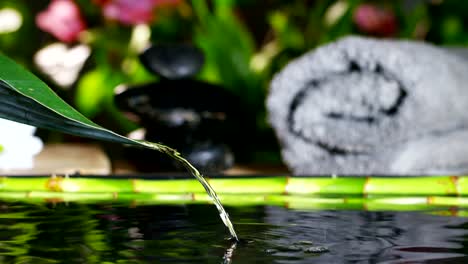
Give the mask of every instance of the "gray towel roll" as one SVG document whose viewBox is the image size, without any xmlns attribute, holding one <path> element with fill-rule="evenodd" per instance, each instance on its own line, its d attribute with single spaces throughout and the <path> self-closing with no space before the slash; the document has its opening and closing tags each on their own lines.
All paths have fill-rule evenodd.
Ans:
<svg viewBox="0 0 468 264">
<path fill-rule="evenodd" d="M 269 120 L 275 130 L 282 147 L 282 155 L 285 162 L 296 175 L 325 174 L 407 174 L 462 173 L 468 171 L 468 62 L 449 51 L 424 43 L 404 41 L 380 40 L 356 37 L 347 37 L 336 42 L 321 47 L 293 61 L 274 77 L 267 100 Z"/>
</svg>

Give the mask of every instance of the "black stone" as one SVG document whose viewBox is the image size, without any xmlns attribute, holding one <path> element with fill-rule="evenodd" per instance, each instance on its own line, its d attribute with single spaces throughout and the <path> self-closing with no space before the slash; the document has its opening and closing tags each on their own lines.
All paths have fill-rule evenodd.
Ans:
<svg viewBox="0 0 468 264">
<path fill-rule="evenodd" d="M 165 80 L 160 82 L 130 87 L 115 95 L 115 103 L 120 110 L 129 115 L 146 130 L 145 140 L 163 143 L 176 149 L 195 166 L 205 173 L 210 172 L 217 172 L 233 166 L 234 158 L 229 146 L 231 141 L 235 138 L 240 122 L 239 118 L 240 100 L 230 92 L 219 86 L 194 80 L 184 79 L 182 80 Z M 164 169 L 184 170 L 176 163 L 166 160 L 163 165 Z M 132 156 L 141 156 L 151 155 L 147 152 L 137 155 L 134 150 Z M 145 158 L 141 157 L 138 160 L 153 163 Z"/>
<path fill-rule="evenodd" d="M 200 71 L 204 63 L 204 56 L 200 49 L 194 46 L 187 44 L 161 44 L 157 45 L 152 45 L 140 55 L 140 60 L 146 69 L 164 78 L 174 80 L 192 77 Z"/>
<path fill-rule="evenodd" d="M 206 142 L 195 146 L 189 144 L 182 148 L 167 144 L 175 148 L 194 166 L 201 172 L 204 174 L 214 174 L 229 168 L 233 165 L 234 157 L 229 147 L 222 144 L 217 144 L 210 142 Z M 146 172 L 156 172 L 154 171 L 172 172 L 176 171 L 185 172 L 186 168 L 180 163 L 164 154 L 156 152 L 152 150 L 133 148 L 128 148 L 126 152 L 126 158 L 132 161 L 139 171 Z"/>
<path fill-rule="evenodd" d="M 143 125 L 154 125 L 154 123 L 161 123 L 168 127 L 191 126 L 195 126 L 199 123 L 205 120 L 223 121 L 227 119 L 227 115 L 231 114 L 239 108 L 239 99 L 230 92 L 219 86 L 194 80 L 178 80 L 176 81 L 164 81 L 142 85 L 133 86 L 115 95 L 115 102 L 118 108 L 126 112 L 130 112 L 135 115 L 141 118 L 138 122 Z"/>
</svg>

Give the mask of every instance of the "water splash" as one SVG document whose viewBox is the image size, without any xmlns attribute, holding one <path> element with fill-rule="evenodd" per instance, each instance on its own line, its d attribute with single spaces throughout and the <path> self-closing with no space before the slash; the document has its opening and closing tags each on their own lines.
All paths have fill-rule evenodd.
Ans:
<svg viewBox="0 0 468 264">
<path fill-rule="evenodd" d="M 237 247 L 237 242 L 239 241 L 236 241 L 231 244 L 231 245 L 226 251 L 223 257 L 223 264 L 232 264 L 232 259 L 235 251 Z"/>
</svg>

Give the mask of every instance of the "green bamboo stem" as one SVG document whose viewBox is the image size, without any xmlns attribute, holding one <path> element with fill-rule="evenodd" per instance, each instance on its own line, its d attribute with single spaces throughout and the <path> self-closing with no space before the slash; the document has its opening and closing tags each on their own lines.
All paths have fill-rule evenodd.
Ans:
<svg viewBox="0 0 468 264">
<path fill-rule="evenodd" d="M 247 195 L 243 194 L 225 194 L 219 196 L 224 205 L 239 207 L 248 206 L 280 206 L 292 209 L 305 210 L 356 210 L 379 211 L 433 211 L 437 209 L 441 210 L 448 207 L 461 209 L 468 208 L 468 198 L 440 196 L 394 197 L 327 197 L 299 196 L 275 194 L 251 194 Z M 124 193 L 122 194 L 110 193 L 72 193 L 32 191 L 34 192 L 0 192 L 0 199 L 7 201 L 38 203 L 50 202 L 54 203 L 65 202 L 93 203 L 110 201 L 134 206 L 141 205 L 170 205 L 193 204 L 210 204 L 212 202 L 208 195 L 203 193 L 179 194 Z M 0 218 L 7 217 L 0 214 Z"/>
<path fill-rule="evenodd" d="M 399 177 L 291 177 L 285 176 L 281 177 L 271 177 L 215 178 L 209 179 L 210 184 L 219 194 L 280 194 L 303 195 L 350 195 L 365 196 L 374 195 L 449 196 L 468 196 L 468 176 Z M 147 179 L 137 178 L 131 179 L 127 178 L 65 177 L 2 177 L 0 181 L 0 191 L 41 191 L 45 192 L 90 193 L 170 193 L 174 194 L 197 193 L 205 193 L 203 187 L 194 179 Z"/>
</svg>

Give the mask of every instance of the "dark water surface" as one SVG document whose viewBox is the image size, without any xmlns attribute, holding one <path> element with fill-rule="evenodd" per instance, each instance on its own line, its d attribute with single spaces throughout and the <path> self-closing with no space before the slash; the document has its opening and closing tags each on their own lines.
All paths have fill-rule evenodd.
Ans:
<svg viewBox="0 0 468 264">
<path fill-rule="evenodd" d="M 460 213 L 453 209 L 419 212 L 318 211 L 302 211 L 273 206 L 227 207 L 242 242 L 236 244 L 230 241 L 213 205 L 141 205 L 114 203 L 85 204 L 81 203 L 57 203 L 29 204 L 18 202 L 0 202 L 0 263 L 233 263 L 237 264 L 252 263 L 468 263 L 468 218 L 450 215 Z"/>
</svg>

